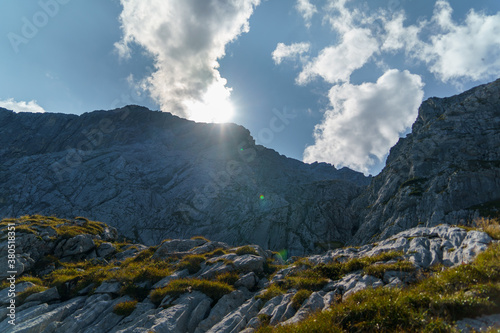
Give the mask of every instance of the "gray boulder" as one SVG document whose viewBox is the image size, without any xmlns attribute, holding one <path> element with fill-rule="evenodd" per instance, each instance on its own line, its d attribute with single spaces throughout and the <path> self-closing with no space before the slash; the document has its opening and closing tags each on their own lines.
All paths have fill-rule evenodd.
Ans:
<svg viewBox="0 0 500 333">
<path fill-rule="evenodd" d="M 61 240 L 57 245 L 54 251 L 54 255 L 59 258 L 67 258 L 73 256 L 85 254 L 96 248 L 93 240 L 91 235 L 85 234 L 81 234 L 67 240 Z"/>
</svg>

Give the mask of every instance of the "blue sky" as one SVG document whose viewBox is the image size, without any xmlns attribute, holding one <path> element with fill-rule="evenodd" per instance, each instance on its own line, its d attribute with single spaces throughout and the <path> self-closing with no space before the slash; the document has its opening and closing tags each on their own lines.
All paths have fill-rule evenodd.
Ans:
<svg viewBox="0 0 500 333">
<path fill-rule="evenodd" d="M 28 1 L 6 0 L 0 3 L 0 106 L 18 111 L 59 112 L 80 114 L 94 110 L 111 109 L 129 104 L 138 104 L 198 121 L 235 122 L 248 128 L 258 143 L 274 149 L 287 156 L 308 162 L 322 161 L 372 174 L 379 173 L 390 147 L 408 132 L 417 115 L 417 109 L 422 100 L 434 96 L 450 96 L 479 84 L 491 81 L 500 76 L 500 2 L 496 0 L 460 1 L 374 0 L 367 1 L 347 0 L 170 0 L 33 0 Z"/>
</svg>

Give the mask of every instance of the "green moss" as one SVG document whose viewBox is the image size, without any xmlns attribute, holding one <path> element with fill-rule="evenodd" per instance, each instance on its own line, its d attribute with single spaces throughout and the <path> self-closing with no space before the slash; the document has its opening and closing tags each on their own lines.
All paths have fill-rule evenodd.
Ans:
<svg viewBox="0 0 500 333">
<path fill-rule="evenodd" d="M 189 291 L 194 290 L 200 291 L 209 297 L 215 302 L 216 302 L 223 296 L 233 291 L 233 287 L 225 283 L 217 281 L 211 281 L 199 279 L 180 279 L 171 281 L 168 285 L 163 288 L 153 290 L 150 294 L 151 301 L 158 306 L 166 295 L 176 298 Z"/>
<path fill-rule="evenodd" d="M 139 301 L 134 300 L 132 301 L 127 301 L 116 304 L 113 309 L 113 312 L 118 315 L 123 316 L 129 316 L 135 309 L 138 302 Z"/>
</svg>

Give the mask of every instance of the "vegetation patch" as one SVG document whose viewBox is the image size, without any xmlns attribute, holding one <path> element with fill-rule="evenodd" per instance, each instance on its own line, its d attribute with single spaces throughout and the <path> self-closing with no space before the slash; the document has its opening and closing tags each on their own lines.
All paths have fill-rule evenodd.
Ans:
<svg viewBox="0 0 500 333">
<path fill-rule="evenodd" d="M 129 316 L 135 309 L 137 305 L 138 301 L 137 300 L 133 300 L 131 301 L 127 301 L 116 304 L 113 309 L 113 312 L 118 315 L 123 316 Z"/>
<path fill-rule="evenodd" d="M 215 279 L 216 281 L 224 283 L 230 285 L 234 285 L 239 279 L 239 274 L 233 271 L 231 272 L 227 272 L 216 276 Z"/>
<path fill-rule="evenodd" d="M 415 266 L 409 261 L 400 261 L 395 263 L 389 264 L 374 264 L 367 266 L 363 268 L 363 272 L 368 275 L 374 276 L 380 279 L 382 279 L 386 271 L 391 271 L 408 272 L 412 272 L 416 270 Z"/>
<path fill-rule="evenodd" d="M 153 290 L 150 294 L 151 301 L 158 306 L 166 295 L 176 299 L 183 294 L 195 290 L 199 291 L 210 297 L 215 303 L 223 296 L 231 292 L 235 289 L 226 283 L 218 281 L 211 281 L 199 279 L 180 279 L 171 281 L 166 287 Z"/>
<path fill-rule="evenodd" d="M 177 265 L 177 269 L 181 270 L 188 269 L 188 270 L 190 274 L 194 274 L 198 272 L 201 268 L 201 263 L 205 262 L 205 257 L 202 255 L 186 255 Z"/>
<path fill-rule="evenodd" d="M 486 251 L 479 255 L 472 264 L 462 265 L 444 270 L 416 284 L 402 290 L 380 288 L 363 290 L 344 300 L 327 311 L 315 314 L 299 324 L 283 327 L 263 327 L 258 332 L 394 332 L 453 332 L 452 323 L 465 317 L 491 314 L 500 312 L 500 244 L 491 244 Z"/>
<path fill-rule="evenodd" d="M 258 252 L 252 247 L 247 245 L 248 246 L 243 246 L 236 249 L 235 253 L 240 256 L 243 255 L 249 254 L 252 255 L 259 256 Z"/>
<path fill-rule="evenodd" d="M 16 283 L 26 282 L 30 282 L 36 285 L 43 285 L 43 281 L 39 278 L 30 276 L 24 276 L 16 280 Z"/>
<path fill-rule="evenodd" d="M 228 253 L 227 252 L 227 251 L 222 248 L 218 248 L 210 252 L 204 254 L 207 259 L 212 258 L 216 256 L 220 256 Z"/>
<path fill-rule="evenodd" d="M 325 264 L 320 264 L 308 270 L 298 273 L 304 275 L 316 276 L 336 280 L 340 279 L 344 276 L 355 271 L 367 269 L 370 266 L 377 262 L 383 262 L 400 257 L 404 253 L 397 251 L 393 251 L 389 252 L 385 252 L 373 257 L 354 258 L 346 262 L 342 262 L 334 261 L 333 263 Z M 385 268 L 395 268 L 408 269 L 410 268 L 404 265 L 409 265 L 400 263 L 395 266 L 383 266 L 382 270 Z M 374 272 L 376 268 L 369 269 Z"/>
<path fill-rule="evenodd" d="M 208 242 L 209 242 L 211 241 L 206 238 L 202 236 L 195 236 L 190 238 L 192 239 L 190 240 L 202 240 Z"/>
<path fill-rule="evenodd" d="M 263 292 L 256 296 L 255 295 L 255 299 L 261 299 L 264 303 L 272 299 L 273 298 L 283 294 L 285 294 L 286 290 L 285 290 L 281 287 L 275 284 L 272 284 Z"/>
<path fill-rule="evenodd" d="M 135 258 L 129 258 L 117 266 L 113 263 L 105 265 L 93 265 L 92 262 L 87 261 L 72 263 L 60 263 L 63 267 L 52 272 L 44 280 L 45 284 L 51 287 L 56 286 L 61 291 L 61 295 L 68 297 L 75 295 L 78 291 L 93 283 L 97 288 L 103 281 L 113 280 L 119 282 L 123 285 L 122 290 L 122 295 L 126 294 L 141 300 L 148 295 L 140 288 L 134 285 L 141 282 L 148 281 L 154 284 L 173 272 L 172 265 L 164 261 L 155 261 L 147 259 L 140 261 Z M 70 282 L 72 286 L 69 291 L 64 285 Z M 148 254 L 143 257 L 148 259 Z"/>
<path fill-rule="evenodd" d="M 476 227 L 477 227 L 488 234 L 490 237 L 496 240 L 500 240 L 500 218 L 480 218 L 474 221 Z"/>
<path fill-rule="evenodd" d="M 297 310 L 301 307 L 304 302 L 304 301 L 308 299 L 312 293 L 310 290 L 300 290 L 293 296 L 292 301 L 292 307 L 296 310 Z"/>
<path fill-rule="evenodd" d="M 17 219 L 7 219 L 2 221 L 0 225 L 8 225 L 8 223 L 16 223 L 16 232 L 21 232 L 37 234 L 37 229 L 51 228 L 59 236 L 65 238 L 71 238 L 81 234 L 101 235 L 104 231 L 105 224 L 99 222 L 91 221 L 85 218 L 78 217 L 73 221 L 52 217 L 37 215 L 26 215 L 28 216 L 23 216 Z"/>
<path fill-rule="evenodd" d="M 22 305 L 26 299 L 27 298 L 31 295 L 42 292 L 48 289 L 49 288 L 42 286 L 36 285 L 28 288 L 22 292 L 18 294 L 17 295 L 17 301 L 19 301 Z"/>
</svg>

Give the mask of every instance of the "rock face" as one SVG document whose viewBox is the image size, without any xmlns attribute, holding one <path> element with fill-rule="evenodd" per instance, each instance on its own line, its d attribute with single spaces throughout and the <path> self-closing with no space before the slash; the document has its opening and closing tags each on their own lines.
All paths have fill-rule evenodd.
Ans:
<svg viewBox="0 0 500 333">
<path fill-rule="evenodd" d="M 500 209 L 500 80 L 488 84 L 480 86 L 459 95 L 448 98 L 432 98 L 421 104 L 418 117 L 412 128 L 412 133 L 402 139 L 392 148 L 385 167 L 353 205 L 353 210 L 359 213 L 356 224 L 360 227 L 351 243 L 362 244 L 389 236 L 418 225 L 433 226 L 442 223 L 458 224 L 471 222 L 475 215 L 479 204 L 494 204 Z"/>
<path fill-rule="evenodd" d="M 286 249 L 293 254 L 327 250 L 331 244 L 347 241 L 352 235 L 351 214 L 347 208 L 352 199 L 369 183 L 370 179 L 348 169 L 337 170 L 333 166 L 322 163 L 309 165 L 280 155 L 274 151 L 255 144 L 247 129 L 233 124 L 199 124 L 160 112 L 154 112 L 138 106 L 130 106 L 122 109 L 87 113 L 80 116 L 64 114 L 17 114 L 0 108 L 0 217 L 16 217 L 34 212 L 66 218 L 73 218 L 79 215 L 105 222 L 119 229 L 126 237 L 148 245 L 156 244 L 166 238 L 188 238 L 200 234 L 212 240 L 240 244 L 255 243 L 274 250 Z"/>
</svg>

